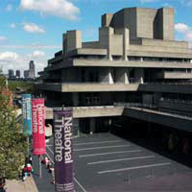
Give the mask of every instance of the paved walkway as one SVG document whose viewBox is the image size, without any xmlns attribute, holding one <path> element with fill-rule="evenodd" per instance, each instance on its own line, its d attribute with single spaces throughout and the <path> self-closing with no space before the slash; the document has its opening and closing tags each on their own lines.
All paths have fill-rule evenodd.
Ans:
<svg viewBox="0 0 192 192">
<path fill-rule="evenodd" d="M 24 182 L 20 180 L 7 180 L 6 182 L 6 186 L 7 192 L 38 192 L 38 190 L 34 181 L 33 177 L 28 177 L 25 182 Z"/>
</svg>

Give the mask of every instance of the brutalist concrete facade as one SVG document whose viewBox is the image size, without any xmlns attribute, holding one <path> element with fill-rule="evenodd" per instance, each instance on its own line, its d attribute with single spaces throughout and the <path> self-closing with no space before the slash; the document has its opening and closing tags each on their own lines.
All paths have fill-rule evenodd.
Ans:
<svg viewBox="0 0 192 192">
<path fill-rule="evenodd" d="M 129 116 L 130 113 L 126 112 L 130 107 L 137 106 L 141 109 L 143 108 L 154 107 L 151 113 L 158 112 L 156 115 L 163 120 L 162 115 L 166 112 L 171 121 L 174 114 L 178 115 L 182 120 L 181 122 L 187 121 L 185 129 L 180 123 L 176 124 L 178 129 L 190 130 L 191 118 L 185 119 L 184 115 L 190 116 L 192 108 L 186 110 L 186 102 L 190 103 L 192 96 L 190 81 L 192 77 L 192 49 L 189 48 L 188 42 L 182 41 L 176 41 L 174 38 L 174 10 L 171 8 L 151 9 L 134 7 L 136 8 L 126 8 L 114 14 L 108 13 L 103 15 L 101 19 L 102 24 L 99 30 L 99 40 L 91 42 L 82 42 L 82 35 L 81 31 L 67 31 L 63 36 L 63 49 L 55 54 L 55 57 L 48 61 L 48 66 L 40 74 L 42 82 L 38 86 L 39 90 L 45 95 L 47 107 L 47 119 L 52 119 L 52 109 L 55 107 L 73 107 L 76 121 L 76 127 L 79 129 L 86 129 L 81 127 L 81 123 L 90 128 L 88 131 L 93 132 L 103 125 L 111 124 L 113 117 L 122 115 Z M 134 114 L 144 113 L 144 111 L 136 109 Z M 175 109 L 179 104 L 179 110 Z M 135 119 L 140 117 L 135 115 Z"/>
</svg>

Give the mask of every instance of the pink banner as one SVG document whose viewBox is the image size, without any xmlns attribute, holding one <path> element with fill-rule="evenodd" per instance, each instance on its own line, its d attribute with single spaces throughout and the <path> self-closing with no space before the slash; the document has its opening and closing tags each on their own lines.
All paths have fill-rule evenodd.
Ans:
<svg viewBox="0 0 192 192">
<path fill-rule="evenodd" d="M 32 99 L 32 124 L 33 142 L 33 154 L 36 155 L 40 155 L 45 154 L 45 114 L 44 99 L 40 98 L 42 99 Z"/>
</svg>

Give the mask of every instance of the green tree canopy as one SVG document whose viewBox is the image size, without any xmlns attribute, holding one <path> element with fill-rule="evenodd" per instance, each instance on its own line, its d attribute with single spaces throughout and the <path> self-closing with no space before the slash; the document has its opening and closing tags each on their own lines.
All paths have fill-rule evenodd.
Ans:
<svg viewBox="0 0 192 192">
<path fill-rule="evenodd" d="M 26 139 L 22 132 L 22 126 L 17 121 L 17 116 L 16 111 L 11 104 L 11 93 L 6 86 L 6 78 L 1 75 L 0 76 L 0 177 L 6 177 L 7 179 L 11 179 L 18 178 L 18 172 L 22 165 L 24 164 L 26 148 L 27 146 Z"/>
</svg>

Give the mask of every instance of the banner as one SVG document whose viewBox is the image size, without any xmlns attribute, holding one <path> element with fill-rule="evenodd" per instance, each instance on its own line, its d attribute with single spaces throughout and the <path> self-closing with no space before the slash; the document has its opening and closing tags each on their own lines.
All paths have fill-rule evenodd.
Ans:
<svg viewBox="0 0 192 192">
<path fill-rule="evenodd" d="M 42 99 L 37 98 L 39 99 L 32 99 L 32 123 L 33 141 L 33 154 L 36 155 L 40 155 L 45 154 L 45 114 L 44 99 L 40 98 Z"/>
<path fill-rule="evenodd" d="M 23 94 L 22 97 L 22 109 L 24 121 L 24 125 L 23 132 L 25 135 L 31 135 L 32 133 L 32 116 L 31 101 L 31 94 Z"/>
<path fill-rule="evenodd" d="M 74 192 L 73 169 L 73 157 L 72 136 L 72 109 L 67 109 L 69 110 L 58 111 L 54 111 L 54 142 L 55 162 L 55 186 L 56 192 Z"/>
</svg>

